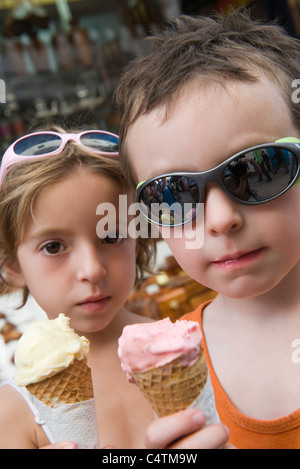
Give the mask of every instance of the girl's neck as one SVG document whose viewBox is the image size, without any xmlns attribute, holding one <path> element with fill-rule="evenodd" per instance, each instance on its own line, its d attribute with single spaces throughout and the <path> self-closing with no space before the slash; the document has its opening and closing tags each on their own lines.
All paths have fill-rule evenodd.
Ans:
<svg viewBox="0 0 300 469">
<path fill-rule="evenodd" d="M 115 316 L 109 324 L 103 329 L 96 332 L 79 334 L 85 336 L 90 342 L 90 355 L 93 354 L 98 355 L 108 349 L 114 349 L 114 354 L 118 343 L 118 340 L 122 333 L 123 329 L 126 325 L 141 322 L 150 321 L 146 317 L 140 316 L 128 311 L 124 306 Z"/>
</svg>

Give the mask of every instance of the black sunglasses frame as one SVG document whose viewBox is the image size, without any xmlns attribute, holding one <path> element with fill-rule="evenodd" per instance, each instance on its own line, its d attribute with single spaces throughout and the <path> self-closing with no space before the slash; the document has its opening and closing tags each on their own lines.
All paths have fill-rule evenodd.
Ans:
<svg viewBox="0 0 300 469">
<path fill-rule="evenodd" d="M 277 143 L 263 144 L 248 148 L 232 156 L 214 168 L 201 172 L 172 172 L 163 174 L 152 178 L 144 182 L 140 183 L 137 187 L 137 197 L 141 206 L 147 206 L 148 214 L 152 207 L 148 207 L 142 200 L 142 192 L 152 183 L 160 179 L 174 177 L 182 177 L 191 179 L 197 186 L 199 193 L 199 199 L 195 204 L 200 204 L 204 202 L 207 183 L 214 183 L 220 186 L 230 198 L 240 203 L 247 205 L 258 205 L 263 204 L 275 199 L 285 193 L 294 185 L 295 185 L 300 177 L 300 143 L 283 143 Z M 224 170 L 234 161 L 244 157 L 251 152 L 258 150 L 268 149 L 269 148 L 277 148 L 291 152 L 294 156 L 297 162 L 296 169 L 296 173 L 285 189 L 265 200 L 258 201 L 254 200 L 244 200 L 234 195 L 226 186 L 224 182 Z M 196 216 L 197 210 L 195 212 L 192 217 L 174 225 L 161 223 L 153 219 L 146 213 L 142 210 L 143 215 L 152 223 L 157 225 L 170 227 L 181 226 L 190 221 Z"/>
</svg>

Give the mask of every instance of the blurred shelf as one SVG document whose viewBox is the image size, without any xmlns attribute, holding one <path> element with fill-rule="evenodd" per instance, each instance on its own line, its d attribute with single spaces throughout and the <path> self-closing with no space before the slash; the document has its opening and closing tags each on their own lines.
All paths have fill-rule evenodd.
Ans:
<svg viewBox="0 0 300 469">
<path fill-rule="evenodd" d="M 174 322 L 185 314 L 194 310 L 201 304 L 217 296 L 216 292 L 197 282 L 188 276 L 179 266 L 173 256 L 167 258 L 165 267 L 159 273 L 148 278 L 141 284 L 128 300 L 126 305 L 129 310 L 135 313 L 157 320 L 168 317 Z"/>
</svg>

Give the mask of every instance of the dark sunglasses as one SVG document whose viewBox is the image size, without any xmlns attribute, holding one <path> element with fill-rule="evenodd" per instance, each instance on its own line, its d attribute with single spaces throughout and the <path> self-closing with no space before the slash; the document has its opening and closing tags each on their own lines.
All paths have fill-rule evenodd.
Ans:
<svg viewBox="0 0 300 469">
<path fill-rule="evenodd" d="M 200 205 L 204 202 L 207 183 L 217 183 L 229 197 L 241 203 L 248 205 L 256 205 L 268 202 L 280 196 L 300 181 L 300 140 L 292 137 L 281 139 L 274 143 L 255 146 L 247 149 L 234 155 L 216 167 L 206 171 L 185 173 L 179 172 L 167 173 L 138 184 L 137 189 L 138 199 L 142 213 L 149 221 L 161 226 L 180 226 L 194 218 Z"/>
</svg>

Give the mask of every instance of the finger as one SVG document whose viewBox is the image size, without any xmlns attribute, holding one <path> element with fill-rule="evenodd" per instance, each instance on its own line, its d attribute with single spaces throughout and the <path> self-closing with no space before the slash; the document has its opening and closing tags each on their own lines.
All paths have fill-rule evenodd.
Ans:
<svg viewBox="0 0 300 469">
<path fill-rule="evenodd" d="M 232 450 L 236 450 L 237 448 L 233 445 L 228 443 L 226 444 L 225 444 L 223 449 Z"/>
<path fill-rule="evenodd" d="M 57 443 L 40 448 L 41 449 L 77 449 L 77 447 L 75 443 L 69 441 L 67 442 L 63 442 Z"/>
<path fill-rule="evenodd" d="M 181 439 L 174 444 L 169 448 L 174 449 L 213 449 L 224 448 L 224 446 L 227 442 L 229 438 L 230 434 L 228 429 L 222 424 L 216 424 L 206 427 L 199 431 L 185 437 Z"/>
<path fill-rule="evenodd" d="M 161 449 L 166 448 L 176 440 L 197 431 L 205 425 L 205 417 L 203 413 L 196 409 L 188 409 L 188 410 L 179 412 L 153 421 L 148 428 L 146 436 L 146 447 L 150 449 Z"/>
</svg>

